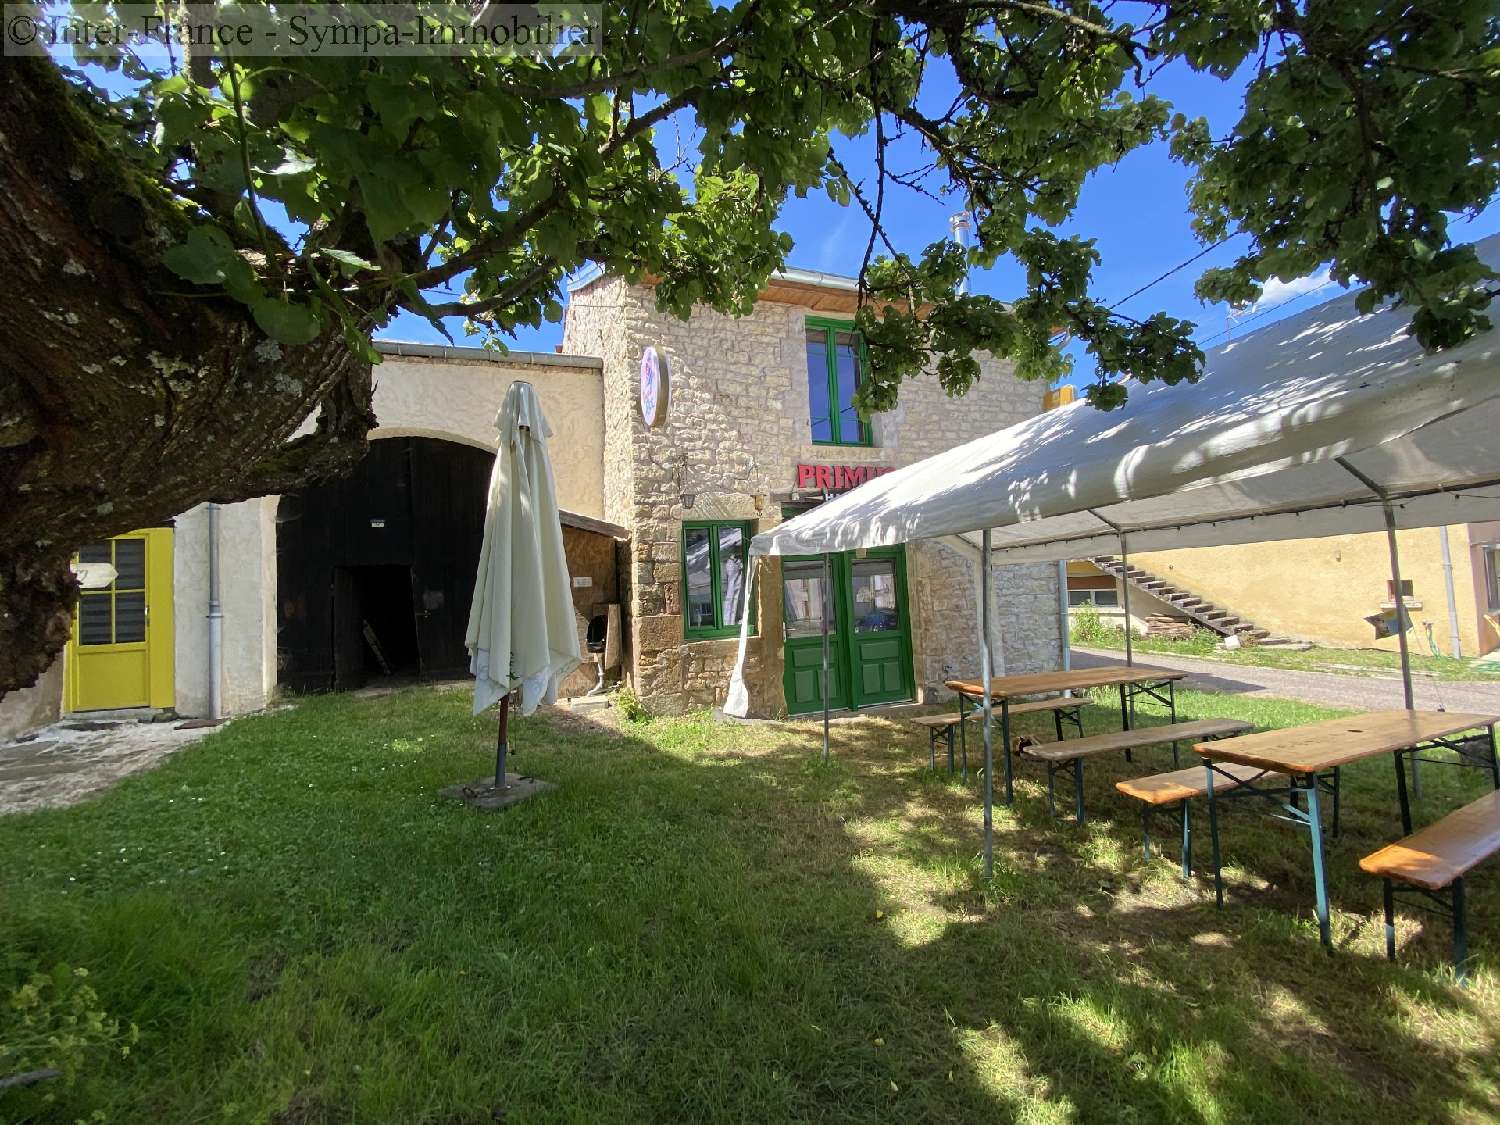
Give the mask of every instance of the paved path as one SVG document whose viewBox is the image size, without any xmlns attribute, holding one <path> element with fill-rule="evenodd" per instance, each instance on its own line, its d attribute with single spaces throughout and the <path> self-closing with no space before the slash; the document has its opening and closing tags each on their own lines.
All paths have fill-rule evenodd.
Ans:
<svg viewBox="0 0 1500 1125">
<path fill-rule="evenodd" d="M 1400 676 L 1389 678 L 1251 666 L 1197 658 L 1145 652 L 1137 654 L 1136 662 L 1190 672 L 1191 676 L 1181 686 L 1199 690 L 1294 699 L 1354 710 L 1375 710 L 1405 706 Z M 1415 704 L 1419 708 L 1500 713 L 1500 682 L 1441 681 L 1414 677 Z M 1074 666 L 1081 667 L 1123 662 L 1123 651 L 1073 648 Z"/>
<path fill-rule="evenodd" d="M 148 768 L 207 734 L 213 725 L 199 722 L 146 722 L 73 716 L 0 744 L 0 815 L 73 804 L 112 785 L 128 775 Z"/>
</svg>

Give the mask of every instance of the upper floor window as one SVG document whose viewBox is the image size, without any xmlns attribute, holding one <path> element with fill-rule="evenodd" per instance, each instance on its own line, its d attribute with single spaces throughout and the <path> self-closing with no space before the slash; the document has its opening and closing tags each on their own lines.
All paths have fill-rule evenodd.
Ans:
<svg viewBox="0 0 1500 1125">
<path fill-rule="evenodd" d="M 863 341 L 850 323 L 809 318 L 806 329 L 806 354 L 813 443 L 824 444 L 868 446 L 874 443 L 870 422 L 860 420 L 853 404 L 854 395 L 864 376 L 866 359 Z"/>
</svg>

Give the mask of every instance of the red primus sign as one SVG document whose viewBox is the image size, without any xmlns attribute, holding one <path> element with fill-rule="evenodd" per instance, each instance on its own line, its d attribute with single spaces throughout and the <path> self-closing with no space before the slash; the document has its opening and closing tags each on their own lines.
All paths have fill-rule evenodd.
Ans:
<svg viewBox="0 0 1500 1125">
<path fill-rule="evenodd" d="M 847 491 L 866 481 L 893 471 L 890 467 L 865 465 L 834 465 L 799 463 L 796 467 L 796 489 L 835 491 Z"/>
</svg>

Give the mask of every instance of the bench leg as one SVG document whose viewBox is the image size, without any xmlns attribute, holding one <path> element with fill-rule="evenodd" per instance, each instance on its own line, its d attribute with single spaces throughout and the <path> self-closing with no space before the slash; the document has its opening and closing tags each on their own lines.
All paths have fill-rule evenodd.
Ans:
<svg viewBox="0 0 1500 1125">
<path fill-rule="evenodd" d="M 1315 898 L 1315 909 L 1319 925 L 1320 939 L 1325 948 L 1331 948 L 1331 933 L 1326 878 L 1323 833 L 1321 818 L 1321 806 L 1317 774 L 1305 775 L 1307 783 L 1308 824 L 1311 835 Z"/>
<path fill-rule="evenodd" d="M 1182 876 L 1185 881 L 1191 878 L 1191 851 L 1192 843 L 1190 808 L 1190 802 L 1185 799 L 1181 803 L 1181 816 L 1182 838 L 1181 846 L 1182 858 Z"/>
<path fill-rule="evenodd" d="M 1340 836 L 1341 779 L 1340 767 L 1335 766 L 1333 772 L 1333 794 L 1332 837 L 1336 839 Z"/>
<path fill-rule="evenodd" d="M 1085 823 L 1083 778 L 1084 766 L 1084 759 L 1076 758 L 1073 764 L 1073 770 L 1075 794 L 1075 817 L 1077 825 L 1081 826 Z"/>
<path fill-rule="evenodd" d="M 1455 974 L 1460 984 L 1467 984 L 1467 967 L 1468 955 L 1465 910 L 1465 893 L 1463 876 L 1453 880 L 1451 891 L 1454 922 L 1454 944 Z"/>
<path fill-rule="evenodd" d="M 1221 854 L 1216 801 L 1214 790 L 1214 771 L 1211 763 L 1206 762 L 1206 794 L 1209 814 L 1210 828 L 1211 853 L 1215 890 L 1216 906 L 1222 908 L 1224 904 L 1224 891 L 1221 867 Z"/>
<path fill-rule="evenodd" d="M 1060 710 L 1054 710 L 1053 712 L 1056 737 L 1058 741 L 1062 741 L 1064 736 L 1062 730 L 1062 718 Z"/>
<path fill-rule="evenodd" d="M 1152 810 L 1152 806 L 1143 804 L 1141 815 L 1143 838 L 1144 857 L 1148 862 L 1151 858 L 1150 822 Z"/>
<path fill-rule="evenodd" d="M 1392 881 L 1386 877 L 1383 881 L 1383 899 L 1385 923 L 1385 943 L 1387 960 L 1395 961 L 1395 931 L 1394 908 L 1394 894 Z"/>
<path fill-rule="evenodd" d="M 959 727 L 962 762 L 962 779 L 967 782 L 967 697 L 961 692 L 958 698 L 958 704 L 960 720 Z"/>
</svg>

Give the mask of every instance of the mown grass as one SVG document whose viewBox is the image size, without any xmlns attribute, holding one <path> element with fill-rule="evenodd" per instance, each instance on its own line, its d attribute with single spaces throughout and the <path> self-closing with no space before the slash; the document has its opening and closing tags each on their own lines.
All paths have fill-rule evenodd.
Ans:
<svg viewBox="0 0 1500 1125">
<path fill-rule="evenodd" d="M 1230 664 L 1320 672 L 1357 676 L 1399 676 L 1401 667 L 1399 652 L 1378 649 L 1317 646 L 1304 650 L 1247 646 L 1234 650 L 1218 648 L 1219 636 L 1206 629 L 1196 629 L 1192 635 L 1182 639 L 1142 636 L 1132 638 L 1133 651 L 1202 658 Z M 1469 681 L 1500 682 L 1500 672 L 1482 670 L 1471 660 L 1416 652 L 1419 642 L 1413 634 L 1411 664 L 1414 672 L 1427 678 L 1449 681 Z M 1124 651 L 1124 632 L 1120 628 L 1105 628 L 1081 637 L 1075 634 L 1075 643 L 1087 647 Z"/>
<path fill-rule="evenodd" d="M 1114 778 L 1167 766 L 1165 750 L 1089 769 L 1090 824 L 1052 823 L 1035 766 L 1023 768 L 1014 810 L 997 810 L 996 878 L 980 879 L 977 788 L 926 770 L 926 739 L 899 721 L 872 718 L 835 725 L 832 762 L 819 762 L 817 724 L 725 726 L 702 714 L 610 728 L 552 716 L 515 723 L 518 765 L 559 788 L 501 815 L 480 815 L 436 797 L 438 787 L 482 774 L 490 759 L 493 722 L 469 717 L 467 695 L 416 689 L 381 698 L 322 697 L 235 724 L 82 807 L 0 819 L 0 942 L 20 959 L 87 966 L 104 1007 L 142 1029 L 130 1058 L 99 1058 L 48 1106 L 38 1089 L 0 1095 L 0 1120 L 71 1121 L 100 1110 L 117 1121 L 413 1122 L 715 1120 L 1158 1121 L 1484 1119 L 1500 1097 L 1499 893 L 1481 876 L 1471 892 L 1475 980 L 1467 991 L 1451 983 L 1446 926 L 1403 917 L 1401 964 L 1382 959 L 1377 885 L 1357 873 L 1356 857 L 1398 832 L 1389 763 L 1354 766 L 1346 779 L 1345 832 L 1329 853 L 1337 952 L 1318 947 L 1304 838 L 1240 810 L 1224 818 L 1231 904 L 1220 913 L 1204 880 L 1181 883 L 1167 825 L 1168 855 L 1143 861 L 1135 812 L 1113 793 Z M 1327 715 L 1311 706 L 1181 692 L 1182 716 L 1241 715 L 1267 726 Z M 1420 816 L 1427 820 L 1483 788 L 1477 771 L 1428 769 Z M 1089 730 L 1116 722 L 1101 704 Z"/>
</svg>

